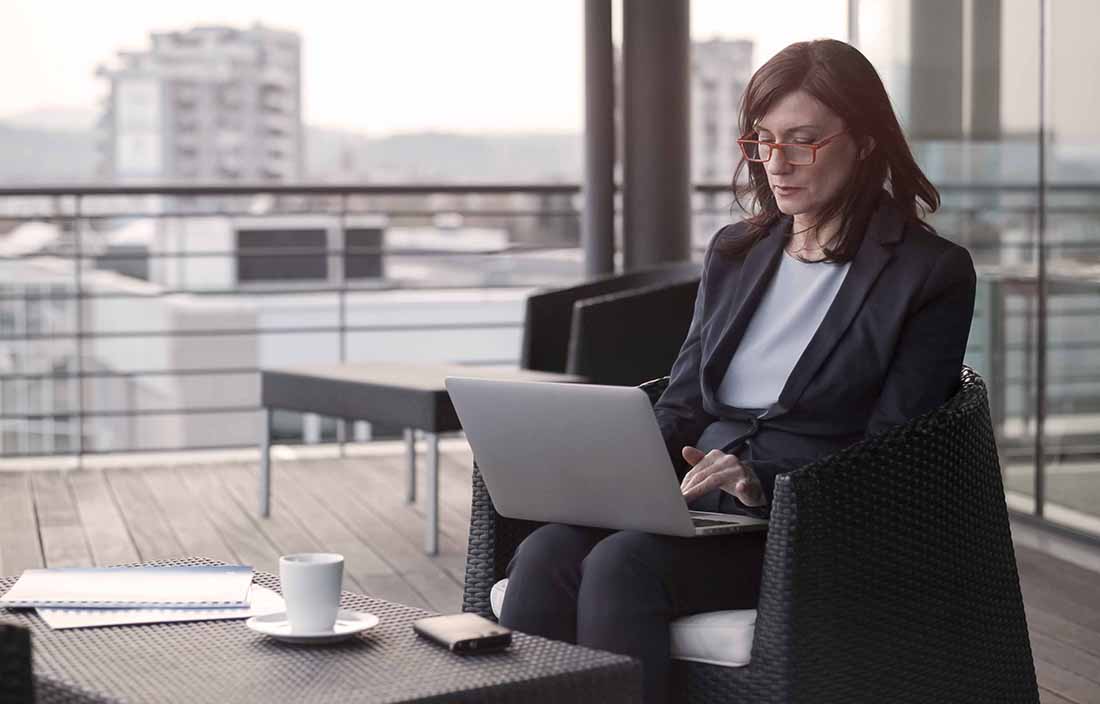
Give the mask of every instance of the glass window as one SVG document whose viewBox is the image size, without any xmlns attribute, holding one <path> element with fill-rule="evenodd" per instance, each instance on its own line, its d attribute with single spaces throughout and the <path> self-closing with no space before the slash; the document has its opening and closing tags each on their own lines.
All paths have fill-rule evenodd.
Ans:
<svg viewBox="0 0 1100 704">
<path fill-rule="evenodd" d="M 899 0 L 894 2 L 860 2 L 854 22 L 858 44 L 882 76 L 920 165 L 941 193 L 942 207 L 928 218 L 939 234 L 968 248 L 978 271 L 975 311 L 965 361 L 985 378 L 1010 507 L 1027 512 L 1034 511 L 1037 326 L 1037 253 L 1039 204 L 1039 71 L 1038 0 L 1007 0 L 1003 2 L 938 0 L 917 3 Z"/>
<path fill-rule="evenodd" d="M 1100 23 L 1100 5 L 1092 0 L 1059 0 L 1046 3 L 1046 97 L 1044 101 L 1046 186 L 1043 193 L 1045 208 L 1044 246 L 1045 262 L 1045 389 L 1046 413 L 1043 425 L 1043 513 L 1046 518 L 1073 528 L 1100 534 L 1100 328 L 1096 323 L 1100 312 L 1100 209 L 1097 198 L 1100 193 L 1100 129 L 1095 118 L 1100 112 L 1100 89 L 1094 72 L 1100 64 L 1100 47 L 1095 40 L 1095 29 Z"/>
</svg>

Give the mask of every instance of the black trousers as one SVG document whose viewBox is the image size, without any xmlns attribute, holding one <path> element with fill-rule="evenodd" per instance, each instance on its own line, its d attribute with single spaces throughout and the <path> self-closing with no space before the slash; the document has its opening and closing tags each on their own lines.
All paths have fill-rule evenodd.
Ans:
<svg viewBox="0 0 1100 704">
<path fill-rule="evenodd" d="M 630 531 L 612 531 L 550 523 L 537 529 L 521 543 L 507 569 L 509 583 L 499 622 L 515 630 L 637 657 L 643 664 L 645 703 L 667 702 L 669 695 L 670 649 L 669 622 L 679 617 L 704 611 L 756 608 L 766 533 L 760 532 L 701 538 L 681 538 Z"/>
</svg>

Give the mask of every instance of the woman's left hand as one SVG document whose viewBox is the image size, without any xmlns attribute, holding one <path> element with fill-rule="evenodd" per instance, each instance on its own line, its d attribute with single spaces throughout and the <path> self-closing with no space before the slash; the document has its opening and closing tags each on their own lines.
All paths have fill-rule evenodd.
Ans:
<svg viewBox="0 0 1100 704">
<path fill-rule="evenodd" d="M 734 496 L 747 506 L 754 507 L 767 505 L 767 499 L 759 479 L 748 465 L 741 462 L 737 456 L 715 450 L 705 453 L 693 446 L 685 446 L 682 451 L 682 456 L 693 467 L 685 476 L 680 488 L 687 502 L 718 488 Z"/>
</svg>

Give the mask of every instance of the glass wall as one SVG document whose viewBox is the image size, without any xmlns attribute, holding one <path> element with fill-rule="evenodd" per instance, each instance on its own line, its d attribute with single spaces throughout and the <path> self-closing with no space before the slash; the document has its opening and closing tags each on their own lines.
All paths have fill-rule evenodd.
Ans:
<svg viewBox="0 0 1100 704">
<path fill-rule="evenodd" d="M 930 220 L 942 235 L 969 248 L 980 276 L 975 314 L 966 360 L 987 379 L 1009 506 L 1076 530 L 1100 536 L 1100 301 L 1100 128 L 1100 85 L 1094 75 L 1100 64 L 1100 48 L 1091 36 L 1100 22 L 1100 2 L 1081 0 L 849 0 L 850 40 L 867 54 L 882 75 L 923 168 L 940 189 L 944 205 Z"/>
<path fill-rule="evenodd" d="M 1096 72 L 1100 65 L 1100 48 L 1094 35 L 1100 23 L 1100 4 L 1092 0 L 1047 0 L 1045 4 L 1045 87 L 1043 100 L 1045 185 L 1043 193 L 1044 215 L 1045 335 L 1042 339 L 1046 360 L 1045 397 L 1046 414 L 1043 426 L 1043 460 L 1041 467 L 1042 514 L 1050 521 L 1100 535 L 1100 310 L 1100 158 L 1100 86 Z"/>
</svg>

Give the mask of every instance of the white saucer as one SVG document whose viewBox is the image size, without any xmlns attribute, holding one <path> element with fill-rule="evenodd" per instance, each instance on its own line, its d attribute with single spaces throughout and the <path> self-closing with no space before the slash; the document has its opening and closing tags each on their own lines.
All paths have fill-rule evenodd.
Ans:
<svg viewBox="0 0 1100 704">
<path fill-rule="evenodd" d="M 291 633 L 291 627 L 285 611 L 271 614 L 251 617 L 244 624 L 252 630 L 268 635 L 278 640 L 293 643 L 328 643 L 347 639 L 378 624 L 380 619 L 373 614 L 357 612 L 343 609 L 338 612 L 336 621 L 332 631 L 316 633 Z"/>
</svg>

